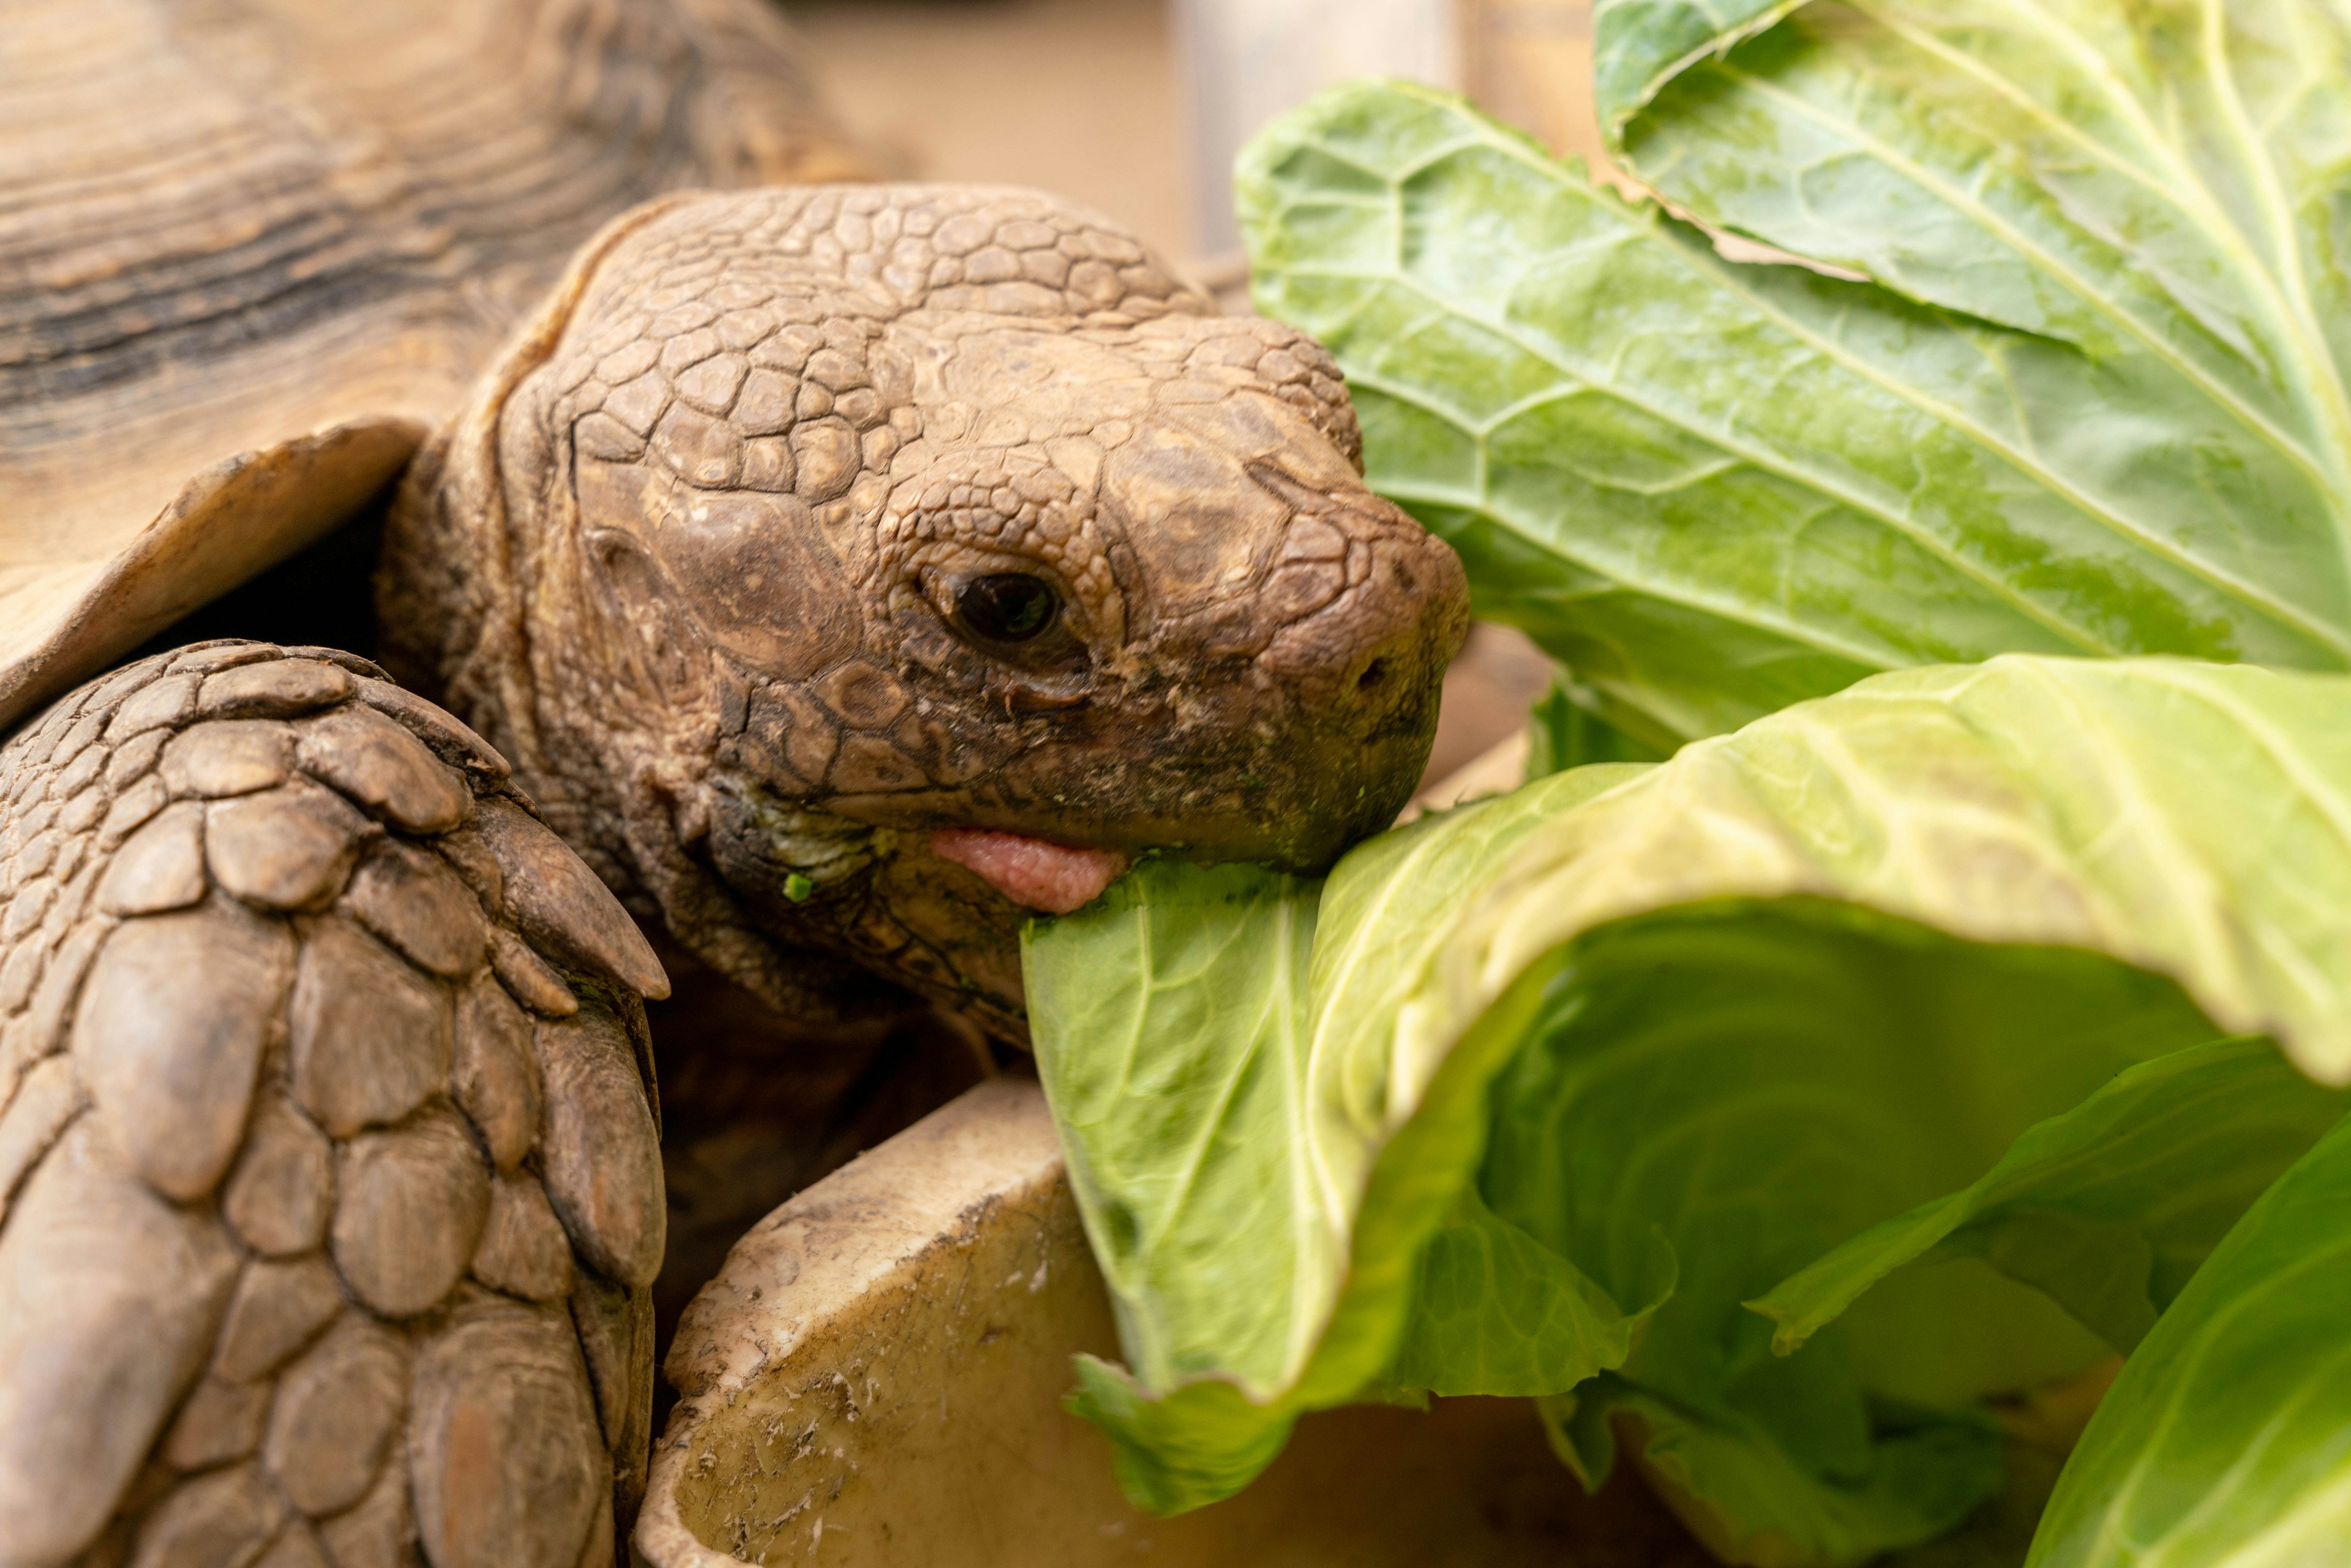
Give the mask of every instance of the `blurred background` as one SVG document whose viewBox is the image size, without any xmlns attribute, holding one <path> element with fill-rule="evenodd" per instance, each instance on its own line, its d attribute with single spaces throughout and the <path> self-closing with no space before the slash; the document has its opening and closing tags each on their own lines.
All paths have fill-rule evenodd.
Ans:
<svg viewBox="0 0 2351 1568">
<path fill-rule="evenodd" d="M 1400 76 L 1461 91 L 1562 153 L 1597 153 L 1589 98 L 1589 0 L 788 0 L 787 10 L 809 39 L 835 110 L 901 177 L 1034 183 L 1092 204 L 1211 283 L 1224 284 L 1238 266 L 1228 179 L 1235 153 L 1263 122 L 1332 82 L 1363 76 Z"/>
<path fill-rule="evenodd" d="M 1232 218 L 1228 173 L 1239 147 L 1268 120 L 1336 81 L 1365 76 L 1404 77 L 1460 91 L 1560 153 L 1601 161 L 1590 98 L 1590 0 L 787 0 L 834 111 L 896 178 L 1030 183 L 1083 201 L 1126 225 L 1237 310 L 1247 309 L 1246 271 Z M 1517 633 L 1481 623 L 1449 677 L 1428 779 L 1440 780 L 1517 730 L 1550 678 L 1549 663 Z"/>
</svg>

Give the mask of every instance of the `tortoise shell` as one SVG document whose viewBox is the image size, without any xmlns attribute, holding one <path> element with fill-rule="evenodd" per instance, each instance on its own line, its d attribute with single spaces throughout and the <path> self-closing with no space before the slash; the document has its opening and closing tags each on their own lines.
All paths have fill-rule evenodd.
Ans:
<svg viewBox="0 0 2351 1568">
<path fill-rule="evenodd" d="M 784 23 L 754 0 L 0 0 L 0 731 L 200 604 L 314 540 L 381 491 L 600 224 L 669 189 L 852 177 L 864 166 L 820 110 Z"/>
</svg>

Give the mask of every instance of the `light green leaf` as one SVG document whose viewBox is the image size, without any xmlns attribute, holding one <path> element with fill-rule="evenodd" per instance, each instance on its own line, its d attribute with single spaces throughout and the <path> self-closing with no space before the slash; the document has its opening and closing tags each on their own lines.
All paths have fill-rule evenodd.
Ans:
<svg viewBox="0 0 2351 1568">
<path fill-rule="evenodd" d="M 1112 1289 L 1129 1370 L 1081 1364 L 1078 1407 L 1123 1440 L 1117 1462 L 1129 1495 L 1165 1512 L 1230 1493 L 1272 1458 L 1298 1412 L 1344 1402 L 1377 1380 L 1395 1350 L 1422 1245 L 1460 1202 L 1459 1169 L 1483 1134 L 1474 1073 L 1441 1103 L 1362 1034 L 1382 1030 L 1448 925 L 1447 912 L 1482 890 L 1526 832 L 1639 769 L 1599 767 L 1558 776 L 1478 810 L 1436 816 L 1360 846 L 1346 863 L 1358 872 L 1317 897 L 1314 884 L 1240 868 L 1146 862 L 1082 915 L 1031 925 L 1022 956 L 1036 1052 L 1089 1234 Z M 1374 1156 L 1410 1120 L 1403 1146 L 1437 1152 L 1390 1164 L 1378 1220 L 1407 1239 L 1376 1246 L 1368 1266 L 1346 1267 Z M 1511 1044 L 1504 1009 L 1490 1033 L 1499 1051 Z M 1332 1318 L 1341 1277 L 1352 1280 L 1350 1307 Z M 1627 1336 L 1594 1316 L 1594 1343 Z M 1296 960 L 1313 940 L 1311 986 Z M 1342 999 L 1310 1015 L 1310 994 Z M 1177 1385 L 1181 1399 L 1149 1397 Z"/>
<path fill-rule="evenodd" d="M 1629 1312 L 1561 1253 L 1490 1210 L 1474 1185 L 1465 1186 L 1455 1212 L 1420 1252 L 1403 1341 L 1384 1376 L 1397 1390 L 1437 1395 L 1547 1395 L 1575 1386 L 1602 1370 L 1623 1365 L 1648 1321 L 1674 1292 L 1674 1251 L 1659 1236 L 1644 1270 L 1643 1301 Z"/>
<path fill-rule="evenodd" d="M 2313 1568 L 2343 1561 L 2351 1534 L 2351 1350 L 2342 1326 L 2351 1285 L 2351 1124 L 2339 1124 L 2237 1222 L 2126 1365 L 2063 1474 L 2029 1560 L 2030 1568 Z"/>
<path fill-rule="evenodd" d="M 2164 660 L 2073 661 L 2009 656 L 1976 667 L 1898 672 L 1760 721 L 1737 736 L 1700 745 L 1550 821 L 1513 847 L 1509 870 L 1458 923 L 1396 1021 L 1396 1051 L 1437 1051 L 1540 954 L 1609 921 L 1706 899 L 1813 896 L 1846 901 L 1970 941 L 2055 946 L 2105 954 L 2175 980 L 2227 1033 L 2272 1035 L 2320 1082 L 2351 1082 L 2351 915 L 2338 892 L 2351 883 L 2351 730 L 2341 722 L 2351 681 Z"/>
<path fill-rule="evenodd" d="M 1893 1378 L 1879 1376 L 1842 1323 L 1786 1357 L 1773 1354 L 1771 1325 L 1741 1304 L 1887 1215 L 1964 1186 L 2037 1116 L 2072 1103 L 2135 1059 L 2207 1038 L 2210 1027 L 2169 985 L 2091 955 L 2037 947 L 1966 946 L 1845 904 L 1787 898 L 1766 903 L 1711 901 L 1610 924 L 1575 938 L 1570 967 L 1490 1092 L 1490 1137 L 1476 1182 L 1492 1208 L 1618 1293 L 1646 1243 L 1661 1235 L 1677 1261 L 1677 1285 L 1619 1372 L 1624 1382 L 1670 1412 L 1681 1443 L 1715 1457 L 1688 1485 L 1738 1484 L 1697 1499 L 1724 1530 L 1801 1543 L 1799 1560 L 1844 1562 L 1947 1528 L 1983 1497 L 1998 1463 L 1960 1468 L 1976 1480 L 1954 1491 L 1918 1492 L 1905 1453 L 1984 1450 L 1981 1423 L 1942 1408 L 1888 1426 L 1886 1399 L 1926 1383 L 1948 1403 L 2081 1368 L 2108 1353 L 2078 1329 L 2050 1343 L 2032 1294 L 1986 1271 L 1975 1305 L 1998 1337 L 1986 1347 L 1967 1322 L 1911 1311 L 1899 1325 Z M 1769 1477 L 1780 1513 L 1757 1515 L 1740 1500 L 1752 1478 Z"/>
<path fill-rule="evenodd" d="M 2142 1291 L 2165 1292 L 2258 1178 L 2236 1176 L 2205 1215 L 2165 1214 L 2166 1183 L 2129 1165 L 2162 1149 L 2161 1099 L 2124 1090 L 1997 1168 L 2020 1137 L 2091 1100 L 2117 1073 L 2227 1033 L 2270 1035 L 2321 1077 L 2351 1077 L 2351 680 L 2165 662 L 2010 659 L 1884 676 L 1644 767 L 1584 768 L 1371 841 L 1340 863 L 1311 915 L 1312 951 L 1302 982 L 1296 952 L 1311 889 L 1250 873 L 1149 864 L 1108 904 L 1032 928 L 1025 956 L 1040 1069 L 1070 1147 L 1079 1202 L 1121 1301 L 1133 1370 L 1087 1365 L 1077 1406 L 1113 1434 L 1129 1493 L 1163 1511 L 1225 1496 L 1271 1458 L 1301 1410 L 1410 1389 L 1556 1394 L 1603 1370 L 1679 1415 L 1696 1445 L 1740 1448 L 1692 1474 L 1807 1476 L 1814 1492 L 1783 1500 L 1823 1563 L 1910 1537 L 1977 1494 L 1922 1492 L 1904 1454 L 1970 1442 L 1971 1416 L 1906 1406 L 2015 1387 L 2104 1353 L 1985 1260 L 2047 1282 L 2022 1243 L 1954 1260 L 1979 1311 L 1939 1314 L 1890 1289 L 1776 1355 L 1771 1323 L 1742 1304 L 1783 1291 L 1822 1322 L 1855 1292 L 1789 1281 L 1879 1224 L 1961 1193 L 1959 1219 L 2016 1220 L 2020 1170 L 2135 1247 Z M 2283 1158 L 2318 1124 L 2300 1113 L 2273 1119 Z M 2182 1139 L 2183 1169 L 2216 1169 L 2215 1149 Z M 2053 1150 L 2069 1137 L 2085 1161 L 2072 1187 Z M 1210 1180 L 1220 1157 L 1249 1174 Z"/>
<path fill-rule="evenodd" d="M 2075 389 L 2111 402 L 2127 388 L 2206 448 L 2207 485 L 2175 502 L 2181 523 L 2211 509 L 2268 531 L 2235 541 L 2241 549 L 2324 541 L 2337 573 L 2304 606 L 2332 613 L 2340 601 L 2340 543 L 2351 508 L 2351 403 L 2342 365 L 2346 278 L 2332 210 L 2351 193 L 2351 23 L 2321 0 L 1863 0 L 1779 7 L 1760 16 L 1725 16 L 1712 37 L 1694 46 L 1695 19 L 1656 15 L 1648 0 L 1600 0 L 1603 113 L 1619 155 L 1677 205 L 1714 224 L 1873 277 L 1907 296 L 2073 346 L 2052 362 L 2065 378 L 2018 390 L 2022 403 Z M 2149 521 L 2168 521 L 2144 481 L 2128 493 Z M 2211 547 L 2222 531 L 2208 517 L 2199 539 Z"/>
<path fill-rule="evenodd" d="M 1695 54 L 1635 7 L 1603 5 L 1595 24 L 1625 81 L 1647 75 L 1645 107 L 1613 99 L 1604 109 L 1622 158 L 1679 208 L 1705 221 L 1865 275 L 1913 299 L 2016 329 L 1996 377 L 1914 379 L 1883 337 L 1813 312 L 1804 319 L 1866 372 L 1909 386 L 1912 402 L 1970 427 L 2137 543 L 2198 572 L 2243 608 L 2332 645 L 2325 654 L 2241 646 L 2244 656 L 2303 664 L 2339 664 L 2351 523 L 2351 390 L 2346 390 L 2344 308 L 2351 300 L 2335 212 L 2351 193 L 2351 25 L 2312 0 L 1935 0 L 1926 5 L 1824 3 L 1789 9 L 1764 30 L 1729 27 Z"/>
<path fill-rule="evenodd" d="M 1859 1561 L 1941 1534 L 1962 1520 L 2000 1485 L 2004 1446 L 1999 1428 L 1987 1418 L 1931 1420 L 1914 1427 L 1893 1424 L 1878 1446 L 1880 1461 L 1866 1477 L 1847 1485 L 1830 1483 L 1791 1461 L 1783 1450 L 1709 1424 L 1618 1378 L 1605 1377 L 1588 1391 L 1543 1402 L 1554 1441 L 1591 1481 L 1604 1476 L 1614 1455 L 1615 1424 L 1630 1434 L 1652 1483 L 1703 1542 L 1728 1563 L 1773 1565 Z"/>
<path fill-rule="evenodd" d="M 2204 228 L 2116 255 L 2081 296 L 2053 291 L 2040 272 L 2010 279 L 1961 245 L 1945 267 L 1978 295 L 1725 261 L 1700 231 L 1617 198 L 1446 94 L 1392 83 L 1335 89 L 1276 123 L 1244 155 L 1236 189 L 1260 308 L 1317 334 L 1345 368 L 1363 420 L 1371 481 L 1451 542 L 1468 565 L 1479 612 L 1523 626 L 1662 750 L 1891 668 L 2021 653 L 2169 653 L 2321 670 L 2351 664 L 2351 586 L 2332 368 L 2313 329 L 2274 329 L 2219 302 L 2254 288 Z M 1790 116 L 1824 67 L 1782 65 L 1798 31 L 1834 32 L 1857 12 L 1686 5 L 1626 0 L 1604 15 L 1602 78 L 1643 170 L 1695 209 L 1799 248 L 1809 237 L 1738 204 L 1799 209 L 1855 161 L 1769 141 L 1721 83 L 1736 66 Z M 1951 44 L 1935 81 L 1837 78 L 1884 113 L 1974 83 L 1977 60 Z M 2309 246 L 2326 239 L 2319 182 L 2296 199 Z M 1875 230 L 1898 250 L 1922 233 L 1906 210 Z M 2187 303 L 2141 320 L 2175 271 Z M 1706 51 L 1755 26 L 1765 29 L 1718 65 Z M 1834 206 L 1859 226 L 1876 186 Z M 1982 150 L 1970 142 L 1949 160 L 1972 171 Z"/>
<path fill-rule="evenodd" d="M 1594 98 L 1605 135 L 1612 145 L 1621 142 L 1624 123 L 1686 68 L 1767 29 L 1805 4 L 1803 0 L 1602 0 L 1593 6 L 1594 59 Z"/>
<path fill-rule="evenodd" d="M 1055 962 L 1028 969 L 1029 1004 L 1057 1020 L 1038 1048 L 1074 1186 L 1085 1196 L 1094 1255 L 1111 1288 L 1127 1357 L 1150 1386 L 1213 1371 L 1261 1396 L 1295 1375 L 1299 1322 L 1266 1305 L 1322 1291 L 1342 1259 L 1344 1239 L 1311 1176 L 1304 1091 L 1305 977 L 1315 925 L 1317 884 L 1238 867 L 1154 866 L 1113 886 L 1094 918 L 1068 925 Z M 1082 1052 L 1061 1050 L 1063 1039 L 1085 1041 Z"/>
<path fill-rule="evenodd" d="M 1982 1253 L 2011 1276 L 2037 1285 L 2120 1351 L 2135 1346 L 2238 1216 L 2351 1105 L 2342 1092 L 2321 1091 L 2294 1071 L 2265 1040 L 2231 1040 L 2189 1048 L 2126 1070 L 2072 1110 L 2028 1130 L 1988 1173 L 1966 1188 L 1866 1230 L 1750 1305 L 1779 1324 L 1772 1348 L 1786 1354 L 1893 1270 L 1936 1251 Z"/>
<path fill-rule="evenodd" d="M 1600 762 L 1652 762 L 1663 759 L 1665 752 L 1638 739 L 1598 711 L 1606 706 L 1599 695 L 1577 680 L 1562 666 L 1555 666 L 1555 679 L 1530 711 L 1530 746 L 1524 776 L 1530 779 Z"/>
</svg>

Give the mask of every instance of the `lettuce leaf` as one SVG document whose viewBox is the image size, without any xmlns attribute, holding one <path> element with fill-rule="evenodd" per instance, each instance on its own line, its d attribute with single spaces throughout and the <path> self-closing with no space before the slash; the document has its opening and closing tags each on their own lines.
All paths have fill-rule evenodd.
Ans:
<svg viewBox="0 0 2351 1568">
<path fill-rule="evenodd" d="M 1790 1351 L 1891 1271 L 1931 1253 L 1986 1256 L 2009 1276 L 2035 1284 L 2119 1351 L 2135 1348 L 2237 1217 L 2343 1113 L 2336 1098 L 2317 1094 L 2264 1040 L 2238 1039 L 2189 1048 L 2124 1071 L 2071 1111 L 2027 1130 L 1987 1174 L 1966 1188 L 1864 1232 L 1749 1305 L 1778 1324 L 1773 1349 Z"/>
<path fill-rule="evenodd" d="M 1949 0 L 1927 11 L 1729 0 L 1612 0 L 1597 16 L 1601 103 L 1629 163 L 1685 214 L 1858 274 L 1727 261 L 1703 228 L 1614 194 L 1445 93 L 1399 83 L 1335 89 L 1267 129 L 1243 155 L 1236 189 L 1259 308 L 1316 334 L 1345 370 L 1364 425 L 1369 477 L 1462 554 L 1479 613 L 1521 625 L 1594 693 L 1602 717 L 1660 751 L 1889 669 L 2017 653 L 2188 655 L 2325 671 L 2351 667 L 2351 413 L 2337 361 L 2351 334 L 2338 212 L 2350 187 L 2342 23 L 2302 0 L 2213 0 L 2215 46 L 2184 4 L 2126 8 L 2116 0 Z"/>
<path fill-rule="evenodd" d="M 1727 1563 L 1771 1564 L 1860 1561 L 1894 1548 L 1938 1536 L 1989 1496 L 2000 1483 L 2003 1439 L 1991 1419 L 1943 1418 L 1909 1426 L 1895 1412 L 1883 1423 L 1868 1475 L 1860 1485 L 1825 1486 L 1786 1450 L 1708 1424 L 1621 1379 L 1604 1375 L 1592 1390 L 1544 1401 L 1557 1446 L 1588 1484 L 1606 1473 L 1620 1429 L 1635 1443 L 1646 1473 L 1697 1535 Z"/>
<path fill-rule="evenodd" d="M 1532 706 L 1529 716 L 1529 751 L 1523 776 L 1530 779 L 1598 762 L 1651 762 L 1664 759 L 1662 753 L 1601 716 L 1598 696 L 1576 679 L 1567 667 L 1556 665 L 1553 682 Z"/>
<path fill-rule="evenodd" d="M 2003 657 L 1981 667 L 1895 673 L 1685 749 L 1666 764 L 1581 768 L 1370 841 L 1316 886 L 1244 869 L 1147 863 L 1089 911 L 1031 927 L 1024 953 L 1039 1061 L 1087 1224 L 1119 1304 L 1127 1365 L 1082 1364 L 1075 1406 L 1111 1433 L 1129 1495 L 1164 1512 L 1228 1496 L 1270 1460 L 1304 1409 L 1428 1392 L 1552 1396 L 1566 1449 L 1596 1480 L 1623 1429 L 1702 1527 L 1758 1562 L 1848 1563 L 1951 1526 L 1997 1484 L 2000 1440 L 1970 1401 L 2085 1366 L 2138 1334 L 2250 1198 L 2341 1114 L 2342 1099 L 2284 1067 L 2264 1036 L 2320 1078 L 2351 1077 L 2351 915 L 2330 891 L 2351 883 L 2351 680 L 2185 664 Z"/>
<path fill-rule="evenodd" d="M 2160 1564 L 2317 1564 L 2342 1561 L 2351 1531 L 2351 1354 L 2346 1353 L 2342 1305 L 2351 1293 L 2351 1124 L 2337 1127 L 2255 1204 L 2218 1247 L 2134 1354 L 2090 1424 L 2047 1509 L 2029 1568 L 2149 1568 Z"/>
<path fill-rule="evenodd" d="M 1613 152 L 1679 210 L 1704 222 L 1864 276 L 1911 299 L 2064 346 L 2053 382 L 2019 384 L 2005 401 L 2013 411 L 2085 392 L 2070 415 L 2107 423 L 2149 413 L 2206 449 L 2166 455 L 2147 432 L 2134 438 L 2151 471 L 2097 476 L 2089 492 L 2124 502 L 2133 517 L 2225 549 L 2338 548 L 2351 508 L 2351 409 L 2345 381 L 2351 283 L 2332 210 L 2351 188 L 2342 122 L 2351 108 L 2351 17 L 2314 0 L 1833 0 L 1761 5 L 1743 0 L 1702 14 L 1675 0 L 1600 0 L 1594 10 L 1597 109 Z M 2305 587 L 2304 607 L 2340 603 L 2340 581 Z M 2220 545 L 2220 516 L 2254 529 Z M 2161 486 L 2194 476 L 2201 484 L 2168 497 Z"/>
<path fill-rule="evenodd" d="M 1613 156 L 1662 201 L 1625 200 L 1445 95 L 1396 84 L 1340 89 L 1275 125 L 1243 157 L 1238 189 L 1259 307 L 1322 337 L 1354 387 L 1372 478 L 1462 553 L 1481 612 L 1525 626 L 1565 667 L 1538 715 L 1532 771 L 1680 754 L 1574 798 L 1522 794 L 1417 827 L 1412 854 L 1510 824 L 1480 886 L 1436 888 L 1424 935 L 1363 1000 L 1324 983 L 1323 944 L 1360 940 L 1334 910 L 1415 883 L 1387 840 L 1333 873 L 1291 1009 L 1326 1276 L 1292 1275 L 1284 1375 L 1241 1384 L 1213 1357 L 1176 1379 L 1092 1369 L 1088 1396 L 1160 1507 L 1216 1496 L 1270 1453 L 1297 1408 L 1425 1390 L 1537 1393 L 1570 1465 L 1596 1480 L 1624 1448 L 1720 1554 L 1750 1563 L 1848 1563 L 1939 1531 L 1985 1493 L 1999 1457 L 1975 1398 L 2139 1346 L 2053 1508 L 2035 1563 L 2304 1562 L 2335 1555 L 2351 1515 L 2325 1302 L 2338 1293 L 2335 1140 L 2280 1177 L 2342 1115 L 2351 1051 L 2343 1035 L 2344 758 L 2325 726 L 2337 686 L 2136 660 L 2100 675 L 2050 655 L 2175 653 L 2322 672 L 2351 664 L 2351 13 L 2312 0 L 1597 0 L 1595 89 Z M 1870 673 L 2010 653 L 1983 670 L 1886 676 L 1764 720 Z"/>
</svg>

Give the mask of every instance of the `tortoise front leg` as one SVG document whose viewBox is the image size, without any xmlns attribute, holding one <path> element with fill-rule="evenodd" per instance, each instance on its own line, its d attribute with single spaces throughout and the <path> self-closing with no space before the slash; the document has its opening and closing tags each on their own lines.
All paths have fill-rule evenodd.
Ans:
<svg viewBox="0 0 2351 1568">
<path fill-rule="evenodd" d="M 653 1389 L 651 1285 L 663 1255 L 664 1215 L 643 995 L 666 992 L 659 964 L 611 895 L 510 789 L 504 762 L 466 728 L 342 653 L 216 643 L 129 665 L 65 698 L 0 752 L 0 1565 L 238 1563 L 559 1568 L 606 1563 L 643 1488 Z"/>
</svg>

